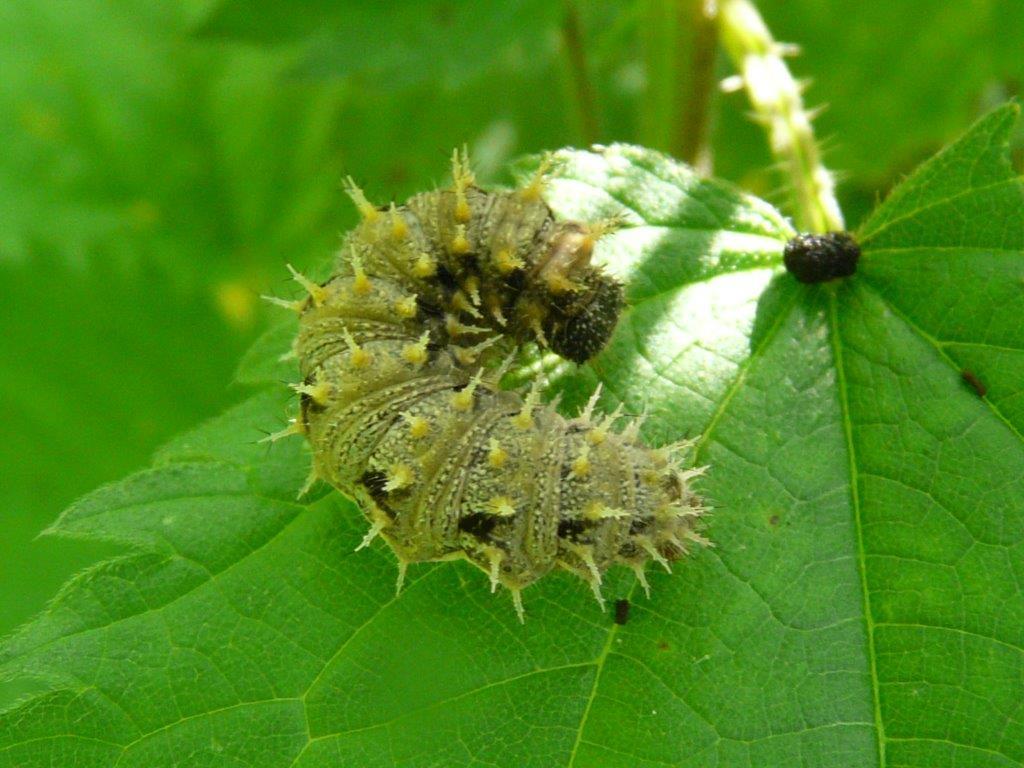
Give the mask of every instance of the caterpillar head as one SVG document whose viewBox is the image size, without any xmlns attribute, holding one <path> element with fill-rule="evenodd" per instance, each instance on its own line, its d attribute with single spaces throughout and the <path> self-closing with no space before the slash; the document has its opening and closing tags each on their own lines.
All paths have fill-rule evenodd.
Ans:
<svg viewBox="0 0 1024 768">
<path fill-rule="evenodd" d="M 582 363 L 593 357 L 605 346 L 613 332 L 623 305 L 622 289 L 620 284 L 590 263 L 596 241 L 606 231 L 604 226 L 568 221 L 558 223 L 544 255 L 534 268 L 536 299 L 546 308 L 540 324 L 549 346 L 557 354 L 576 363 Z"/>
<path fill-rule="evenodd" d="M 623 304 L 622 286 L 605 274 L 594 271 L 580 287 L 560 303 L 552 306 L 543 323 L 546 336 L 552 350 L 563 357 L 577 363 L 584 363 L 602 350 L 612 335 Z"/>
</svg>

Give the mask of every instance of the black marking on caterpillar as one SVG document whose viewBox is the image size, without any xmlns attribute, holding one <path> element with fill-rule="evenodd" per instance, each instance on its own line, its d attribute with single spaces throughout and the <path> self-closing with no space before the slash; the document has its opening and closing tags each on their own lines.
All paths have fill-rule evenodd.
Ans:
<svg viewBox="0 0 1024 768">
<path fill-rule="evenodd" d="M 848 232 L 831 232 L 824 234 L 800 234 L 788 241 L 784 250 L 784 263 L 787 270 L 799 281 L 805 283 L 819 283 L 838 278 L 847 277 L 855 273 L 860 255 L 860 247 Z"/>
<path fill-rule="evenodd" d="M 615 601 L 615 615 L 614 619 L 616 624 L 620 625 L 624 625 L 628 622 L 630 610 L 630 601 L 627 599 L 620 599 Z"/>
<path fill-rule="evenodd" d="M 308 437 L 315 463 L 305 490 L 320 477 L 359 502 L 371 526 L 359 548 L 381 535 L 399 559 L 399 590 L 407 563 L 465 558 L 489 575 L 492 589 L 508 587 L 522 621 L 521 590 L 555 568 L 567 570 L 588 582 L 600 603 L 602 574 L 615 563 L 631 567 L 646 591 L 645 566 L 651 558 L 667 568 L 695 542 L 706 542 L 697 530 L 704 507 L 690 485 L 701 469 L 686 469 L 681 462 L 689 441 L 652 450 L 638 442 L 638 420 L 616 432 L 620 411 L 603 418 L 594 415 L 598 391 L 580 415 L 569 420 L 541 401 L 537 382 L 525 392 L 504 390 L 498 384 L 515 355 L 527 345 L 536 344 L 578 363 L 597 355 L 611 336 L 623 303 L 621 284 L 590 263 L 594 245 L 618 223 L 557 220 L 543 199 L 545 167 L 522 190 L 490 191 L 477 187 L 464 152 L 453 154 L 454 187 L 416 195 L 400 206 L 375 207 L 349 179 L 348 191 L 360 211 L 362 222 L 346 236 L 333 276 L 321 285 L 291 270 L 309 296 L 297 301 L 272 300 L 301 314 L 296 347 L 302 375 L 300 416 L 271 439 L 297 433 Z"/>
<path fill-rule="evenodd" d="M 987 393 L 987 389 L 981 380 L 970 370 L 965 369 L 961 371 L 961 376 L 964 382 L 970 385 L 979 397 L 985 397 Z"/>
</svg>

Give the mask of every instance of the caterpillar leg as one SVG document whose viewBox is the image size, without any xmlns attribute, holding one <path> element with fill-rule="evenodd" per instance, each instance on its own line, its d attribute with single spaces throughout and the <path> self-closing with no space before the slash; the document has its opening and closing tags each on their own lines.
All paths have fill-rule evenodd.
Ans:
<svg viewBox="0 0 1024 768">
<path fill-rule="evenodd" d="M 546 184 L 546 176 L 551 169 L 554 163 L 554 157 L 549 154 L 545 154 L 531 179 L 524 188 L 518 190 L 518 194 L 526 201 L 535 201 L 541 199 L 545 190 Z"/>
<path fill-rule="evenodd" d="M 492 595 L 496 590 L 500 583 L 499 578 L 499 571 L 501 562 L 503 558 L 503 554 L 500 549 L 494 548 L 488 551 L 489 568 L 488 573 Z"/>
<path fill-rule="evenodd" d="M 305 306 L 305 299 L 289 300 L 270 295 L 260 295 L 261 299 L 275 305 L 296 313 L 301 314 Z"/>
<path fill-rule="evenodd" d="M 296 498 L 300 499 L 308 493 L 320 478 L 316 465 L 314 464 L 311 468 L 309 473 L 303 485 L 299 490 Z"/>
<path fill-rule="evenodd" d="M 665 557 L 661 554 L 650 540 L 645 538 L 639 538 L 638 541 L 643 549 L 651 556 L 651 558 L 663 566 L 666 571 L 671 574 L 672 572 L 670 564 Z"/>
<path fill-rule="evenodd" d="M 372 525 L 359 544 L 354 551 L 358 551 L 368 546 L 381 532 L 385 528 L 386 524 L 384 521 L 376 520 Z"/>
<path fill-rule="evenodd" d="M 593 553 L 590 547 L 582 546 L 571 546 L 570 548 L 586 567 L 587 571 L 586 576 L 572 569 L 588 583 L 595 597 L 601 608 L 602 612 L 605 610 L 605 602 L 601 592 L 602 578 L 600 571 L 594 559 Z"/>
<path fill-rule="evenodd" d="M 635 574 L 637 580 L 643 589 L 647 598 L 650 599 L 650 586 L 646 578 L 644 563 L 634 562 L 631 566 Z"/>
<path fill-rule="evenodd" d="M 260 443 L 264 443 L 268 442 L 273 443 L 284 438 L 295 435 L 304 435 L 306 431 L 302 422 L 294 418 L 289 420 L 288 426 L 276 432 L 270 434 L 258 441 Z"/>
<path fill-rule="evenodd" d="M 375 205 L 369 202 L 363 190 L 357 185 L 352 177 L 348 175 L 343 184 L 344 190 L 355 205 L 362 219 L 369 221 L 376 221 L 380 214 Z"/>
<path fill-rule="evenodd" d="M 399 558 L 398 565 L 395 593 L 396 597 L 400 594 L 403 587 L 407 571 L 408 564 L 409 563 Z"/>
<path fill-rule="evenodd" d="M 525 614 L 520 589 L 516 587 L 508 587 L 518 619 L 521 624 L 525 624 Z"/>
<path fill-rule="evenodd" d="M 308 294 L 314 306 L 319 307 L 325 302 L 328 296 L 327 292 L 325 288 L 296 270 L 291 264 L 287 264 L 286 266 L 295 281 L 299 283 Z"/>
</svg>

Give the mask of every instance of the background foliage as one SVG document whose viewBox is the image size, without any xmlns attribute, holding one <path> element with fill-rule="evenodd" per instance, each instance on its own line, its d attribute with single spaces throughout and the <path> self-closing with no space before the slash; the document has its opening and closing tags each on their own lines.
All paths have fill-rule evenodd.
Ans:
<svg viewBox="0 0 1024 768">
<path fill-rule="evenodd" d="M 0 458 L 5 535 L 0 553 L 0 629 L 11 629 L 39 610 L 70 573 L 115 548 L 35 537 L 75 496 L 145 465 L 156 447 L 172 435 L 240 399 L 231 384 L 235 362 L 267 322 L 256 295 L 280 288 L 285 260 L 300 266 L 321 262 L 352 217 L 336 188 L 341 173 L 351 173 L 379 193 L 400 197 L 443 178 L 449 147 L 468 142 L 483 178 L 503 180 L 505 163 L 518 155 L 592 140 L 622 140 L 680 152 L 693 37 L 677 2 L 579 4 L 576 12 L 595 109 L 581 109 L 562 5 L 525 0 L 488 6 L 451 1 L 381 4 L 319 2 L 314 15 L 307 4 L 245 0 L 175 2 L 22 0 L 0 6 L 0 223 L 0 269 L 5 311 L 0 314 Z M 817 124 L 829 147 L 827 162 L 845 175 L 840 195 L 852 227 L 891 185 L 1024 81 L 1024 65 L 1007 30 L 1022 28 L 1024 14 L 1016 2 L 830 3 L 779 1 L 759 4 L 778 37 L 799 42 L 805 55 L 792 63 L 798 74 L 814 78 L 807 99 L 829 105 Z M 771 200 L 781 200 L 760 130 L 747 120 L 743 95 L 715 95 L 708 114 L 713 171 Z M 894 279 L 911 317 L 928 304 L 880 266 L 875 293 L 848 301 L 889 300 Z M 931 337 L 956 341 L 940 318 L 915 318 Z M 24 688 L 20 681 L 4 689 L 9 701 Z M 948 354 L 977 355 L 969 345 Z"/>
</svg>

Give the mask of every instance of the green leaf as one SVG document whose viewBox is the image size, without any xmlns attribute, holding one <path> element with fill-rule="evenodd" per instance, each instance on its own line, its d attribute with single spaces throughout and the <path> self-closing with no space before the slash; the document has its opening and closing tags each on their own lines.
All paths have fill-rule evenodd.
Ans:
<svg viewBox="0 0 1024 768">
<path fill-rule="evenodd" d="M 697 459 L 711 467 L 702 487 L 717 508 L 709 532 L 716 546 L 679 563 L 674 574 L 652 573 L 652 599 L 644 600 L 631 574 L 614 573 L 605 594 L 634 602 L 628 624 L 616 626 L 575 579 L 556 573 L 525 593 L 528 621 L 519 626 L 506 599 L 489 594 L 485 576 L 464 564 L 415 565 L 402 595 L 393 595 L 394 559 L 383 544 L 354 553 L 366 525 L 357 510 L 333 490 L 294 502 L 308 459 L 299 441 L 266 447 L 253 441 L 286 417 L 286 392 L 270 388 L 162 450 L 154 468 L 91 494 L 66 512 L 50 532 L 128 544 L 130 554 L 98 566 L 67 585 L 48 610 L 0 648 L 0 671 L 47 679 L 55 689 L 0 716 L 0 765 L 188 766 L 479 765 L 550 766 L 768 765 L 1009 766 L 1024 762 L 1024 594 L 1024 460 L 1019 419 L 1024 191 L 1004 158 L 1016 107 L 996 111 L 906 181 L 858 233 L 865 247 L 859 274 L 844 282 L 803 287 L 782 271 L 779 254 L 792 229 L 772 208 L 646 150 L 618 145 L 598 151 L 564 151 L 549 194 L 563 215 L 625 215 L 630 225 L 602 244 L 601 257 L 628 282 L 630 307 L 609 349 L 589 368 L 559 374 L 554 383 L 572 398 L 603 382 L 611 399 L 651 411 L 649 439 L 698 435 Z M 967 364 L 989 391 L 983 397 L 961 379 Z M 252 359 L 253 381 L 274 369 Z M 268 360 L 283 351 L 267 342 Z"/>
</svg>

